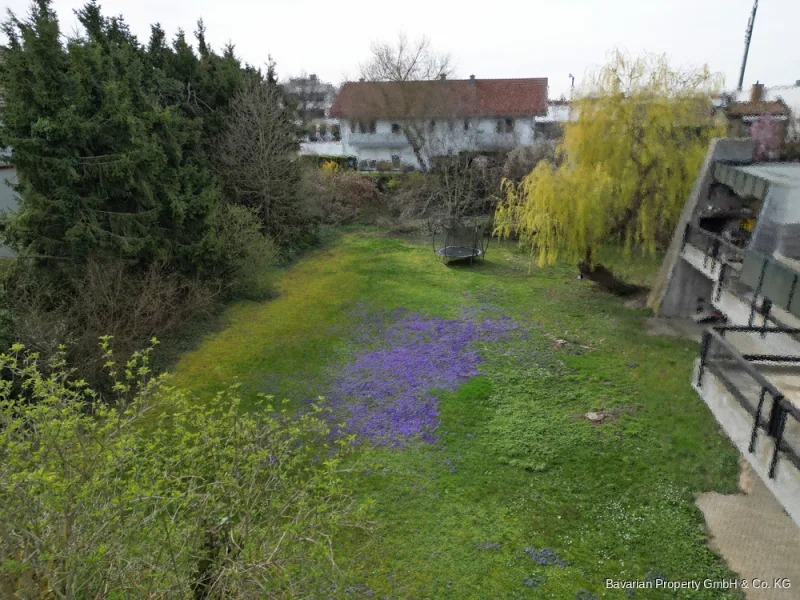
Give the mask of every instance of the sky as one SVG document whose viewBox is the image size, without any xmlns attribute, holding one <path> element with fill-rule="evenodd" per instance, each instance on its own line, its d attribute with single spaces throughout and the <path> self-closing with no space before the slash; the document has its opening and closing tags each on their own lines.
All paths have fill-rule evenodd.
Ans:
<svg viewBox="0 0 800 600">
<path fill-rule="evenodd" d="M 171 37 L 179 27 L 191 33 L 199 16 L 205 20 L 208 42 L 218 48 L 229 41 L 234 42 L 238 55 L 247 62 L 262 67 L 270 54 L 276 61 L 281 79 L 306 72 L 336 84 L 359 76 L 359 64 L 369 58 L 370 44 L 375 41 L 394 41 L 402 31 L 411 39 L 428 36 L 435 50 L 449 53 L 455 64 L 455 76 L 485 78 L 548 77 L 551 99 L 569 93 L 571 73 L 578 85 L 587 71 L 604 63 L 607 53 L 617 45 L 634 54 L 652 52 L 669 54 L 673 65 L 697 66 L 707 62 L 712 71 L 724 73 L 727 89 L 735 88 L 743 55 L 745 31 L 753 4 L 752 0 L 491 0 L 404 0 L 400 2 L 335 2 L 325 0 L 99 0 L 106 15 L 121 15 L 143 42 L 147 40 L 150 24 L 158 21 Z M 759 5 L 744 82 L 745 88 L 758 80 L 768 86 L 792 84 L 800 78 L 800 48 L 797 44 L 797 27 L 800 22 L 800 0 L 762 0 Z M 64 33 L 71 33 L 78 26 L 72 10 L 83 5 L 83 1 L 53 0 Z M 29 0 L 6 0 L 6 6 L 20 16 L 27 14 Z"/>
</svg>

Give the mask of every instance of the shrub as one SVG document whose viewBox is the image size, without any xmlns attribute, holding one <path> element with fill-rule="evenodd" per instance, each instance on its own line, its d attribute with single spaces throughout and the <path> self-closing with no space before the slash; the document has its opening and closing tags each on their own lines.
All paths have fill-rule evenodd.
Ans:
<svg viewBox="0 0 800 600">
<path fill-rule="evenodd" d="M 198 279 L 186 279 L 171 271 L 162 263 L 153 263 L 145 269 L 108 257 L 94 257 L 70 277 L 63 280 L 48 280 L 32 269 L 19 268 L 12 279 L 13 291 L 9 294 L 14 338 L 48 359 L 58 354 L 63 346 L 70 364 L 85 380 L 100 386 L 103 361 L 97 342 L 99 335 L 114 334 L 117 347 L 123 352 L 131 352 L 155 336 L 162 336 L 174 331 L 195 317 L 211 313 L 217 306 L 220 289 Z"/>
<path fill-rule="evenodd" d="M 330 155 L 323 155 L 301 155 L 299 159 L 302 165 L 317 169 L 327 162 L 334 162 L 342 169 L 350 169 L 355 170 L 357 167 L 357 158 L 354 156 Z"/>
<path fill-rule="evenodd" d="M 520 181 L 534 170 L 541 160 L 545 160 L 555 164 L 556 160 L 556 143 L 551 140 L 537 140 L 534 144 L 527 146 L 520 146 L 510 151 L 502 168 L 502 174 L 505 178 L 516 182 Z"/>
<path fill-rule="evenodd" d="M 250 209 L 237 205 L 227 205 L 223 208 L 219 226 L 219 237 L 221 248 L 223 271 L 221 275 L 221 282 L 228 291 L 231 297 L 258 300 L 268 297 L 271 291 L 268 277 L 277 263 L 278 251 L 272 240 L 261 232 L 257 214 Z"/>
<path fill-rule="evenodd" d="M 338 465 L 352 446 L 350 438 L 336 443 L 334 452 L 319 442 L 330 437 L 323 410 L 315 406 L 298 416 L 263 405 L 259 411 L 244 410 L 235 384 L 198 411 L 196 401 L 164 380 L 149 377 L 148 349 L 117 365 L 105 338 L 103 347 L 114 396 L 103 398 L 85 384 L 70 377 L 60 356 L 47 365 L 17 344 L 9 354 L 0 355 L 0 367 L 10 376 L 0 382 L 0 458 L 4 466 L 0 480 L 0 596 L 26 598 L 242 598 L 285 597 L 328 569 L 332 562 L 329 538 L 345 524 L 361 522 L 361 513 L 344 488 Z"/>
<path fill-rule="evenodd" d="M 363 175 L 372 179 L 380 192 L 384 192 L 389 191 L 391 185 L 400 186 L 403 179 L 404 175 L 400 173 L 386 172 L 371 172 L 363 174 Z"/>
<path fill-rule="evenodd" d="M 393 213 L 402 221 L 406 222 L 424 218 L 430 214 L 435 204 L 437 195 L 439 191 L 437 178 L 433 175 L 420 173 L 414 173 L 406 176 L 400 185 L 395 189 L 390 197 L 390 205 Z"/>
<path fill-rule="evenodd" d="M 378 161 L 376 166 L 377 170 L 382 172 L 391 171 L 393 167 L 392 168 L 392 163 L 389 161 Z"/>
<path fill-rule="evenodd" d="M 374 224 L 377 217 L 383 207 L 382 199 L 378 189 L 371 178 L 352 171 L 341 171 L 332 173 L 316 172 L 312 180 L 311 188 L 322 212 L 323 222 L 330 225 L 359 224 Z"/>
<path fill-rule="evenodd" d="M 320 170 L 323 174 L 332 175 L 336 173 L 340 170 L 340 166 L 337 162 L 333 161 L 324 161 L 320 167 Z"/>
</svg>

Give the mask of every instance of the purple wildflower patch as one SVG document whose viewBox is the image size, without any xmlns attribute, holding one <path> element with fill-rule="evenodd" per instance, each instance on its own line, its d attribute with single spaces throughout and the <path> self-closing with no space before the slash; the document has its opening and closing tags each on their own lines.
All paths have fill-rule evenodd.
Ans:
<svg viewBox="0 0 800 600">
<path fill-rule="evenodd" d="M 413 437 L 431 443 L 435 442 L 440 421 L 436 390 L 454 391 L 469 378 L 480 374 L 479 365 L 484 359 L 476 348 L 477 344 L 498 341 L 518 330 L 519 325 L 507 317 L 488 319 L 476 308 L 464 308 L 458 318 L 427 317 L 401 309 L 388 315 L 381 313 L 376 317 L 363 315 L 363 307 L 359 307 L 360 325 L 354 334 L 363 350 L 340 370 L 328 394 L 334 414 L 342 421 L 344 430 L 377 445 L 399 446 Z"/>
<path fill-rule="evenodd" d="M 544 580 L 544 578 L 540 576 L 535 576 L 523 579 L 523 584 L 534 589 L 536 589 L 540 587 Z"/>
<path fill-rule="evenodd" d="M 564 560 L 560 558 L 558 554 L 552 550 L 546 548 L 538 550 L 534 547 L 527 547 L 523 549 L 533 560 L 538 566 L 547 566 L 556 565 L 565 568 L 567 564 Z"/>
<path fill-rule="evenodd" d="M 491 549 L 499 549 L 502 543 L 498 542 L 484 542 L 483 543 L 479 543 L 475 546 L 480 550 Z"/>
</svg>

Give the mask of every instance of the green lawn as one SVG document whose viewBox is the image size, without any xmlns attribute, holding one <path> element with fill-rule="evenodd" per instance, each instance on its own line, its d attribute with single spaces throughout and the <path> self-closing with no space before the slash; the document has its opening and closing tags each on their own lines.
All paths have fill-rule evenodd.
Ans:
<svg viewBox="0 0 800 600">
<path fill-rule="evenodd" d="M 320 584 L 319 598 L 645 598 L 735 598 L 731 593 L 711 590 L 673 592 L 645 590 L 631 594 L 605 588 L 605 579 L 719 580 L 735 576 L 707 547 L 702 515 L 693 503 L 696 493 L 713 490 L 732 494 L 736 489 L 738 456 L 688 382 L 698 346 L 689 341 L 647 336 L 642 326 L 647 310 L 626 308 L 621 300 L 575 279 L 576 269 L 569 265 L 529 269 L 527 258 L 510 243 L 491 246 L 486 262 L 471 267 L 443 268 L 428 249 L 372 231 L 348 232 L 328 248 L 310 254 L 279 276 L 279 297 L 264 303 L 239 303 L 226 311 L 226 329 L 208 336 L 196 350 L 183 355 L 175 368 L 176 383 L 206 398 L 238 378 L 248 397 L 264 391 L 298 402 L 324 392 L 324 381 L 353 344 L 352 332 L 360 323 L 349 311 L 359 302 L 369 310 L 405 308 L 428 315 L 451 316 L 464 307 L 489 306 L 531 327 L 529 336 L 486 346 L 482 372 L 454 392 L 440 394 L 441 438 L 436 444 L 412 444 L 402 449 L 362 449 L 347 480 L 356 496 L 374 502 L 374 532 L 347 531 L 334 544 L 340 575 Z M 654 276 L 658 261 L 609 250 L 601 258 L 632 281 L 643 284 Z M 604 411 L 608 418 L 599 426 L 583 418 L 586 411 Z"/>
</svg>

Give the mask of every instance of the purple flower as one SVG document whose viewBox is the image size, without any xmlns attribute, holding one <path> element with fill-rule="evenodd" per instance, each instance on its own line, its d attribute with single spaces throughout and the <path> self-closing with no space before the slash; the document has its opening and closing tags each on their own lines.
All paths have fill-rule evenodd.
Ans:
<svg viewBox="0 0 800 600">
<path fill-rule="evenodd" d="M 536 576 L 532 577 L 523 579 L 523 584 L 527 586 L 527 587 L 538 588 L 544 580 L 542 576 Z"/>
<path fill-rule="evenodd" d="M 566 567 L 567 563 L 554 551 L 546 548 L 538 550 L 534 547 L 527 547 L 523 550 L 528 554 L 529 554 L 535 563 L 540 566 L 545 566 L 556 565 L 562 568 Z"/>
<path fill-rule="evenodd" d="M 480 549 L 499 549 L 501 544 L 499 543 L 501 542 L 484 542 L 481 544 L 477 544 L 477 548 Z"/>
<path fill-rule="evenodd" d="M 377 445 L 401 446 L 407 439 L 416 438 L 432 443 L 438 439 L 437 430 L 440 424 L 438 402 L 434 390 L 453 391 L 470 377 L 479 374 L 478 366 L 484 359 L 473 346 L 478 342 L 497 341 L 518 330 L 519 326 L 509 319 L 480 319 L 477 309 L 463 309 L 461 319 L 427 318 L 400 308 L 390 315 L 394 322 L 385 323 L 387 315 L 380 312 L 377 317 L 366 314 L 363 305 L 358 305 L 354 314 L 363 325 L 356 333 L 356 340 L 363 348 L 339 372 L 328 394 L 336 419 L 342 422 L 341 428 Z"/>
</svg>

